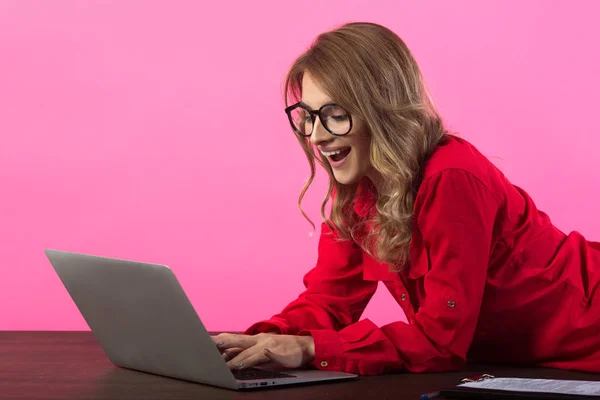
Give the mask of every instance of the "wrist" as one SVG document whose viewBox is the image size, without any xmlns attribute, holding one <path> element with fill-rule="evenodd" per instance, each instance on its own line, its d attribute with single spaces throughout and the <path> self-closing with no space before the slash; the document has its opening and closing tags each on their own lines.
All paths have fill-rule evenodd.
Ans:
<svg viewBox="0 0 600 400">
<path fill-rule="evenodd" d="M 310 363 L 314 360 L 315 356 L 315 347 L 314 340 L 312 336 L 302 336 L 304 351 L 306 358 L 306 364 Z"/>
</svg>

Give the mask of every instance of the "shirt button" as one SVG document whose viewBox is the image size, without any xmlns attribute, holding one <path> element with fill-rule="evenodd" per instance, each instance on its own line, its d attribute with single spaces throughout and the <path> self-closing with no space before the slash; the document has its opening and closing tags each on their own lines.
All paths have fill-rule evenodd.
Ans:
<svg viewBox="0 0 600 400">
<path fill-rule="evenodd" d="M 454 300 L 449 300 L 447 304 L 449 308 L 454 308 L 456 304 Z"/>
<path fill-rule="evenodd" d="M 407 297 L 403 292 L 403 294 L 401 294 L 400 298 L 402 299 L 400 300 L 404 300 L 403 301 L 407 299 Z"/>
<path fill-rule="evenodd" d="M 322 366 L 320 367 L 326 367 L 328 366 L 328 362 L 326 361 L 321 361 L 320 365 Z"/>
</svg>

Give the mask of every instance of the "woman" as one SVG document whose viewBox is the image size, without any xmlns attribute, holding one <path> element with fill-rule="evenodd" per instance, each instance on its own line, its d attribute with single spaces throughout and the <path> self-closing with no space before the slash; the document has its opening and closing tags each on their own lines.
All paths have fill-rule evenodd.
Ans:
<svg viewBox="0 0 600 400">
<path fill-rule="evenodd" d="M 317 264 L 305 277 L 306 290 L 278 314 L 249 328 L 244 335 L 222 334 L 213 338 L 232 368 L 245 368 L 271 362 L 288 368 L 311 367 L 370 375 L 397 371 L 430 372 L 455 370 L 469 359 L 600 372 L 600 243 L 590 242 L 576 232 L 565 234 L 557 229 L 522 188 L 511 185 L 501 172 L 467 141 L 447 133 L 424 88 L 420 70 L 404 43 L 390 30 L 372 23 L 351 23 L 319 36 L 309 50 L 298 58 L 288 74 L 285 95 L 296 102 L 285 109 L 309 161 L 312 181 L 316 160 L 330 174 L 331 215 L 327 218 L 324 211 Z M 384 283 L 408 317 L 408 323 L 396 322 L 380 327 L 359 318 L 380 281 Z"/>
</svg>

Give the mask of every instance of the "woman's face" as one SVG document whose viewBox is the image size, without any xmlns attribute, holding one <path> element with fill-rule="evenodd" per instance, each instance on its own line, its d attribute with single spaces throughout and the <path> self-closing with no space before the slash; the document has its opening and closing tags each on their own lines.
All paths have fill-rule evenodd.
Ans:
<svg viewBox="0 0 600 400">
<path fill-rule="evenodd" d="M 352 120 L 352 127 L 349 133 L 343 136 L 336 136 L 332 134 L 324 127 L 320 118 L 316 118 L 310 138 L 310 141 L 331 166 L 335 178 L 339 183 L 348 185 L 356 183 L 370 171 L 370 152 L 369 148 L 370 142 L 368 133 L 365 124 L 353 115 Z M 302 88 L 302 103 L 312 110 L 318 110 L 322 105 L 336 102 L 319 88 L 308 72 L 303 75 Z M 343 119 L 344 113 L 333 111 L 329 120 L 329 128 L 334 123 L 332 118 Z"/>
</svg>

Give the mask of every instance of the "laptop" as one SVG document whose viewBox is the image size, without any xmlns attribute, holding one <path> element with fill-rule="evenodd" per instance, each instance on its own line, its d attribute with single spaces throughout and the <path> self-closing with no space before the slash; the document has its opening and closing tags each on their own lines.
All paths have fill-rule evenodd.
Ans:
<svg viewBox="0 0 600 400">
<path fill-rule="evenodd" d="M 305 369 L 277 371 L 259 367 L 231 371 L 228 367 L 173 272 L 168 266 L 48 249 L 44 252 L 66 289 L 110 361 L 119 367 L 235 390 L 262 388 L 279 385 L 320 382 L 357 378 L 356 374 Z"/>
</svg>

